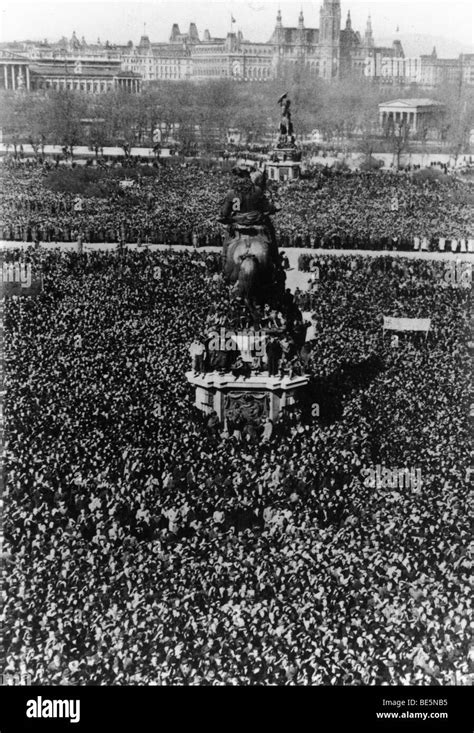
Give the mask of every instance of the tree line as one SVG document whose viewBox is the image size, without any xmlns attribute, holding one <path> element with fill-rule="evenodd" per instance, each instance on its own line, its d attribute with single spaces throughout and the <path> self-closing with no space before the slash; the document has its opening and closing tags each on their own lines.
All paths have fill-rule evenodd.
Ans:
<svg viewBox="0 0 474 733">
<path fill-rule="evenodd" d="M 317 129 L 325 139 L 336 144 L 355 136 L 358 146 L 369 154 L 384 133 L 379 129 L 378 104 L 394 97 L 430 97 L 443 102 L 447 110 L 440 132 L 450 152 L 458 155 L 469 150 L 469 134 L 474 125 L 474 88 L 449 86 L 427 92 L 414 87 L 399 89 L 378 85 L 363 79 L 348 79 L 328 84 L 296 67 L 285 72 L 279 79 L 261 83 L 239 83 L 226 79 L 197 84 L 192 82 L 157 82 L 150 84 L 138 95 L 116 90 L 99 95 L 92 95 L 70 90 L 50 90 L 34 92 L 1 92 L 0 97 L 0 123 L 5 139 L 16 145 L 26 141 L 39 153 L 46 144 L 59 144 L 68 149 L 78 145 L 88 145 L 97 151 L 108 145 L 120 145 L 126 150 L 133 145 L 152 146 L 157 143 L 156 129 L 163 130 L 163 140 L 172 139 L 185 155 L 200 149 L 207 152 L 226 147 L 228 129 L 236 128 L 250 144 L 262 142 L 268 136 L 276 133 L 279 117 L 278 99 L 284 91 L 290 96 L 295 127 L 298 136 L 304 136 Z M 392 137 L 392 146 L 397 147 L 401 138 L 408 145 L 409 131 L 385 130 L 385 137 Z M 423 144 L 423 132 L 418 136 Z"/>
</svg>

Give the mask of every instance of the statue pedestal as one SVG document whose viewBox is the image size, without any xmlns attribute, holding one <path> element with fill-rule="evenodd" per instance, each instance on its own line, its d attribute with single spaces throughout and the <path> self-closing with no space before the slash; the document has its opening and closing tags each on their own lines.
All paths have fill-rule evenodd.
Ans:
<svg viewBox="0 0 474 733">
<path fill-rule="evenodd" d="M 301 153 L 294 147 L 281 147 L 275 148 L 272 152 L 272 159 L 266 163 L 266 167 L 269 180 L 279 181 L 292 180 L 298 179 L 300 175 L 301 162 Z"/>
<path fill-rule="evenodd" d="M 268 417 L 274 421 L 278 419 L 282 411 L 295 403 L 295 395 L 297 391 L 307 386 L 309 379 L 307 375 L 288 377 L 269 376 L 266 372 L 256 374 L 247 378 L 235 377 L 230 373 L 223 373 L 215 372 L 200 374 L 189 371 L 186 375 L 186 379 L 195 389 L 195 406 L 204 413 L 210 413 L 214 410 L 223 424 L 227 411 L 239 406 L 257 416 Z"/>
</svg>

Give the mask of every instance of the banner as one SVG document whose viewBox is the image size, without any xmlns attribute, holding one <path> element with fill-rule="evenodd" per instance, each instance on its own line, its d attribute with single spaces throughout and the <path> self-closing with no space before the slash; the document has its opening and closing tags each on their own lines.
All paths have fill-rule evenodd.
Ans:
<svg viewBox="0 0 474 733">
<path fill-rule="evenodd" d="M 383 330 L 408 331 L 417 331 L 428 332 L 431 326 L 431 319 L 427 318 L 406 318 L 388 317 L 384 316 Z"/>
</svg>

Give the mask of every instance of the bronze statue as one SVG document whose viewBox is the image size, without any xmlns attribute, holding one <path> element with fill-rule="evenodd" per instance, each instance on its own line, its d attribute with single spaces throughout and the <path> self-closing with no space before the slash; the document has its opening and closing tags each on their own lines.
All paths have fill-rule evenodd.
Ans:
<svg viewBox="0 0 474 733">
<path fill-rule="evenodd" d="M 291 102 L 288 97 L 288 93 L 285 93 L 279 98 L 278 103 L 280 106 L 282 111 L 279 130 L 280 136 L 278 147 L 281 147 L 286 145 L 293 146 L 295 142 L 293 123 L 292 124 L 290 106 L 291 108 Z"/>
</svg>

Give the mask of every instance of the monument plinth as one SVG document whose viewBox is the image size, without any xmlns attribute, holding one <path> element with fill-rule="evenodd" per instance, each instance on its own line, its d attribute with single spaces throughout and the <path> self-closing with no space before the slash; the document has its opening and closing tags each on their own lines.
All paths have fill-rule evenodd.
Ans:
<svg viewBox="0 0 474 733">
<path fill-rule="evenodd" d="M 199 374 L 189 371 L 186 375 L 186 379 L 195 389 L 195 406 L 204 413 L 209 414 L 214 411 L 222 423 L 227 419 L 229 410 L 234 412 L 236 408 L 251 414 L 256 418 L 269 418 L 275 422 L 282 414 L 286 410 L 295 404 L 295 395 L 297 391 L 308 385 L 309 377 L 305 375 L 293 376 L 270 376 L 265 372 L 253 375 L 246 378 L 236 377 L 229 373 L 224 374 L 217 372 Z"/>
<path fill-rule="evenodd" d="M 295 180 L 300 177 L 301 163 L 301 152 L 294 148 L 284 147 L 274 149 L 271 159 L 266 164 L 266 168 L 269 180 L 280 182 Z"/>
</svg>

